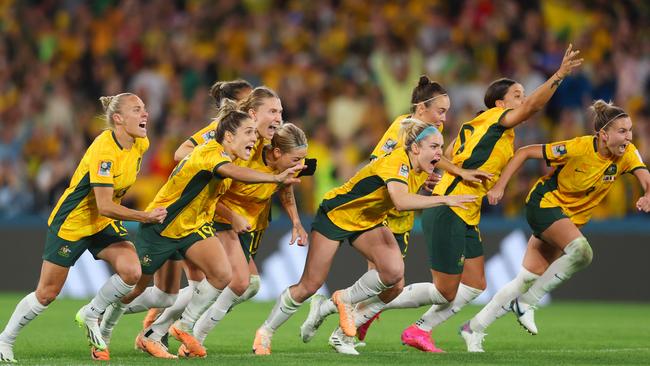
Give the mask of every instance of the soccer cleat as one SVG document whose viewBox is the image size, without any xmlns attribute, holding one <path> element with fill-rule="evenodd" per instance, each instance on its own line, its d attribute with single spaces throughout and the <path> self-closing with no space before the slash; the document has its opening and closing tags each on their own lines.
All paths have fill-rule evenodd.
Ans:
<svg viewBox="0 0 650 366">
<path fill-rule="evenodd" d="M 339 324 L 344 334 L 350 337 L 356 336 L 356 327 L 354 321 L 354 309 L 351 303 L 345 300 L 344 297 L 345 297 L 344 290 L 337 290 L 332 296 L 332 300 L 337 307 L 339 314 Z"/>
<path fill-rule="evenodd" d="M 76 322 L 80 328 L 85 328 L 86 332 L 86 336 L 90 345 L 94 347 L 99 350 L 103 350 L 107 348 L 107 346 L 102 336 L 97 319 L 87 319 L 85 313 L 86 305 L 80 309 L 77 313 L 75 317 Z"/>
<path fill-rule="evenodd" d="M 511 308 L 513 312 L 516 316 L 519 323 L 522 327 L 532 335 L 538 335 L 538 330 L 535 322 L 534 315 L 536 307 L 534 306 L 525 305 L 524 303 L 520 303 L 518 299 L 514 299 L 511 304 Z"/>
<path fill-rule="evenodd" d="M 204 358 L 207 356 L 199 356 L 189 351 L 187 347 L 183 344 L 181 344 L 177 352 L 178 357 L 181 358 Z"/>
<path fill-rule="evenodd" d="M 143 329 L 145 329 L 149 328 L 162 313 L 162 309 L 156 308 L 152 308 L 147 311 L 147 312 L 144 319 L 143 320 Z"/>
<path fill-rule="evenodd" d="M 160 341 L 157 341 L 139 334 L 138 340 L 137 338 L 136 343 L 136 348 L 156 358 L 169 359 L 174 359 L 178 358 L 177 356 L 172 354 L 168 352 L 168 348 L 163 345 Z"/>
<path fill-rule="evenodd" d="M 441 349 L 436 347 L 433 340 L 431 338 L 431 331 L 426 331 L 418 328 L 414 323 L 402 332 L 401 337 L 402 344 L 415 348 L 424 352 L 433 353 L 442 353 L 445 352 Z"/>
<path fill-rule="evenodd" d="M 357 329 L 357 338 L 362 342 L 365 338 L 368 330 L 373 321 L 379 319 L 380 313 L 382 312 L 380 312 L 376 314 Z"/>
<path fill-rule="evenodd" d="M 0 362 L 5 363 L 16 363 L 17 361 L 14 357 L 13 350 L 13 346 L 10 344 L 0 341 Z"/>
<path fill-rule="evenodd" d="M 305 321 L 300 328 L 300 332 L 302 340 L 305 343 L 309 342 L 315 335 L 317 330 L 323 322 L 325 318 L 320 316 L 320 307 L 323 302 L 327 301 L 327 298 L 325 296 L 318 294 L 313 295 L 310 303 L 310 307 L 307 319 Z"/>
<path fill-rule="evenodd" d="M 182 343 L 186 346 L 187 350 L 198 357 L 205 357 L 207 354 L 206 350 L 196 338 L 190 333 L 181 329 L 180 324 L 179 326 L 180 321 L 176 321 L 169 329 L 169 334 Z"/>
<path fill-rule="evenodd" d="M 263 327 L 260 327 L 256 332 L 252 350 L 255 355 L 271 355 L 271 345 L 272 333 L 267 330 Z"/>
<path fill-rule="evenodd" d="M 467 352 L 485 352 L 482 346 L 482 343 L 486 334 L 486 333 L 474 331 L 470 328 L 469 322 L 464 323 L 459 330 L 459 333 L 465 341 L 467 348 Z"/>
<path fill-rule="evenodd" d="M 345 335 L 340 327 L 337 327 L 334 331 L 329 338 L 328 343 L 335 351 L 342 354 L 353 355 L 359 355 L 359 352 L 355 348 L 354 337 L 349 337 Z"/>
<path fill-rule="evenodd" d="M 92 346 L 91 351 L 91 356 L 92 360 L 101 361 L 108 361 L 110 360 L 110 356 L 109 349 L 107 348 L 103 350 L 99 350 Z"/>
</svg>

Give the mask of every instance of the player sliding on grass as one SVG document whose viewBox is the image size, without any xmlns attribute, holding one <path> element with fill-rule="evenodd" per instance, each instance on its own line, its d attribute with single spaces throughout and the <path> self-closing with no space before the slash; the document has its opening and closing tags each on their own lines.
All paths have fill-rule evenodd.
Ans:
<svg viewBox="0 0 650 366">
<path fill-rule="evenodd" d="M 462 326 L 461 331 L 469 352 L 483 352 L 482 342 L 485 335 L 484 330 L 500 316 L 505 314 L 511 306 L 521 325 L 532 334 L 537 334 L 538 330 L 534 320 L 534 311 L 541 298 L 590 264 L 592 259 L 592 250 L 588 242 L 579 229 L 589 221 L 593 210 L 603 199 L 621 174 L 632 172 L 640 182 L 646 194 L 635 203 L 638 209 L 646 212 L 650 211 L 650 175 L 637 149 L 632 143 L 632 121 L 626 112 L 620 108 L 600 100 L 593 103 L 595 135 L 577 137 L 571 140 L 539 145 L 531 145 L 519 149 L 504 170 L 500 179 L 487 194 L 490 204 L 497 204 L 503 196 L 508 181 L 527 159 L 542 159 L 555 168 L 550 174 L 539 179 L 530 192 L 526 200 L 526 218 L 533 232 L 523 260 L 523 267 L 516 278 L 499 290 L 488 304 L 473 318 Z"/>
<path fill-rule="evenodd" d="M 102 287 L 94 298 L 76 314 L 76 320 L 86 331 L 88 340 L 92 347 L 91 356 L 96 359 L 96 352 L 107 348 L 99 332 L 98 319 L 110 304 L 117 301 L 133 289 L 141 274 L 136 251 L 132 243 L 126 240 L 127 233 L 120 220 L 131 220 L 146 223 L 160 223 L 166 218 L 167 210 L 153 205 L 148 212 L 132 210 L 120 205 L 121 199 L 136 180 L 143 154 L 148 148 L 147 130 L 148 114 L 142 101 L 138 96 L 130 93 L 123 93 L 115 96 L 100 98 L 109 128 L 98 136 L 88 148 L 77 168 L 66 191 L 62 195 L 50 216 L 41 273 L 36 291 L 29 294 L 20 301 L 0 337 L 0 362 L 14 362 L 13 345 L 20 330 L 41 313 L 54 301 L 64 285 L 70 268 L 87 249 L 97 259 L 102 259 L 109 263 L 116 273 Z"/>
<path fill-rule="evenodd" d="M 343 185 L 328 192 L 320 206 L 313 223 L 311 240 L 303 274 L 299 283 L 284 290 L 264 324 L 257 330 L 253 346 L 254 354 L 266 355 L 271 353 L 271 339 L 274 333 L 299 307 L 302 303 L 319 289 L 324 282 L 340 243 L 346 239 L 369 260 L 375 264 L 376 270 L 367 271 L 350 289 L 335 292 L 332 299 L 338 306 L 342 329 L 349 336 L 355 336 L 357 326 L 366 322 L 355 319 L 351 306 L 378 294 L 386 304 L 398 295 L 402 288 L 403 262 L 397 242 L 389 229 L 382 224 L 390 210 L 395 207 L 400 210 L 413 210 L 442 205 L 462 206 L 465 202 L 470 202 L 476 198 L 470 195 L 462 195 L 442 197 L 428 197 L 415 195 L 442 156 L 442 136 L 436 128 L 410 118 L 403 122 L 402 132 L 405 142 L 404 147 L 378 159 L 365 166 Z"/>
</svg>

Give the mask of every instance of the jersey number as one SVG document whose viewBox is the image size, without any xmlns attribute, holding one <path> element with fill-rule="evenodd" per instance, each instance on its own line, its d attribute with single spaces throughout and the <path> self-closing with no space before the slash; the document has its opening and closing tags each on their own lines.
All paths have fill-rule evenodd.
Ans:
<svg viewBox="0 0 650 366">
<path fill-rule="evenodd" d="M 474 131 L 474 127 L 470 125 L 463 125 L 459 133 L 460 143 L 460 145 L 458 149 L 455 154 L 457 155 L 463 152 L 464 150 L 465 144 L 467 137 L 471 135 Z M 469 134 L 465 133 L 469 131 Z"/>
</svg>

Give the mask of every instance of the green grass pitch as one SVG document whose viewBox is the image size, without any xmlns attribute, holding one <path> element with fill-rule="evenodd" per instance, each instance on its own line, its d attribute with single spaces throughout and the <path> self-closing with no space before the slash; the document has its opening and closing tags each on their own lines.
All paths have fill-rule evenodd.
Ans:
<svg viewBox="0 0 650 366">
<path fill-rule="evenodd" d="M 327 344 L 328 337 L 338 320 L 336 316 L 330 317 L 322 326 L 316 337 L 308 344 L 303 344 L 299 338 L 299 327 L 309 308 L 305 305 L 276 333 L 273 343 L 273 354 L 268 357 L 257 357 L 251 354 L 251 346 L 256 328 L 262 323 L 270 310 L 272 303 L 249 303 L 241 305 L 228 315 L 207 339 L 208 358 L 195 360 L 157 360 L 133 349 L 133 340 L 139 329 L 143 314 L 125 316 L 115 331 L 111 347 L 112 365 L 142 365 L 187 363 L 198 364 L 241 365 L 393 365 L 402 364 L 469 365 L 521 365 L 646 365 L 650 364 L 650 304 L 622 304 L 583 302 L 579 303 L 556 303 L 537 312 L 537 322 L 541 334 L 533 337 L 524 332 L 511 314 L 499 320 L 490 328 L 484 344 L 486 354 L 470 354 L 466 352 L 464 343 L 457 333 L 458 326 L 478 311 L 480 307 L 470 306 L 433 332 L 437 345 L 446 350 L 445 354 L 425 354 L 400 344 L 400 332 L 424 312 L 425 308 L 414 310 L 395 310 L 384 313 L 368 334 L 366 347 L 360 348 L 361 356 L 348 356 L 336 354 Z M 83 333 L 73 322 L 74 314 L 84 301 L 62 299 L 57 301 L 23 331 L 15 346 L 15 355 L 21 365 L 87 365 L 92 363 Z M 0 326 L 4 327 L 7 320 L 21 296 L 14 294 L 2 294 L 0 298 Z M 172 340 L 171 348 L 174 352 L 179 344 Z"/>
</svg>

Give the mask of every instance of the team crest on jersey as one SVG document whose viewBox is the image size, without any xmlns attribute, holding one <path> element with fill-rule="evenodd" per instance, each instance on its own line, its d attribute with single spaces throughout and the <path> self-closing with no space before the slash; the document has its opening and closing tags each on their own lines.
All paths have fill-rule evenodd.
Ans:
<svg viewBox="0 0 650 366">
<path fill-rule="evenodd" d="M 397 141 L 396 141 L 392 139 L 388 139 L 382 147 L 382 151 L 388 154 L 392 152 L 397 144 Z"/>
<path fill-rule="evenodd" d="M 552 148 L 552 153 L 554 157 L 560 157 L 567 154 L 566 144 L 559 144 L 557 145 L 553 145 Z"/>
<path fill-rule="evenodd" d="M 147 255 L 146 255 L 141 258 L 140 262 L 142 267 L 150 266 L 152 261 L 150 257 Z"/>
<path fill-rule="evenodd" d="M 215 138 L 216 133 L 215 130 L 211 130 L 209 131 L 204 133 L 202 136 L 205 141 L 212 140 L 216 139 Z"/>
<path fill-rule="evenodd" d="M 101 176 L 105 177 L 109 177 L 111 176 L 111 172 L 112 162 L 110 161 L 101 161 L 99 165 L 98 175 Z"/>
<path fill-rule="evenodd" d="M 617 172 L 617 166 L 616 164 L 612 164 L 605 170 L 603 180 L 605 182 L 612 182 L 615 180 Z"/>
<path fill-rule="evenodd" d="M 58 250 L 58 255 L 65 258 L 69 257 L 72 252 L 69 246 L 65 245 Z"/>
<path fill-rule="evenodd" d="M 408 178 L 409 174 L 409 168 L 406 164 L 402 164 L 399 170 L 398 174 L 403 177 L 406 178 Z"/>
</svg>

